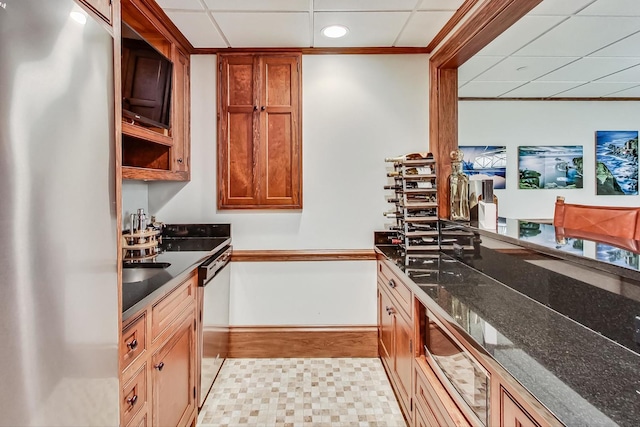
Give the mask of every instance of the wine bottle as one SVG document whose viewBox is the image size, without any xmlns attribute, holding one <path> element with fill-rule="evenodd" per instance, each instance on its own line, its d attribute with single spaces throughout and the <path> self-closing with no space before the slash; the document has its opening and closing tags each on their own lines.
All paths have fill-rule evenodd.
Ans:
<svg viewBox="0 0 640 427">
<path fill-rule="evenodd" d="M 403 189 L 402 186 L 403 185 L 385 185 L 384 188 L 386 190 L 391 190 L 400 191 Z"/>
<path fill-rule="evenodd" d="M 428 167 L 414 167 L 406 168 L 406 174 L 409 175 L 428 175 L 432 173 L 432 172 L 431 168 L 427 166 Z"/>
<path fill-rule="evenodd" d="M 387 172 L 387 177 L 402 177 L 402 175 L 400 171 L 393 171 L 391 172 Z"/>
<path fill-rule="evenodd" d="M 432 153 L 428 152 L 416 152 L 412 153 L 409 153 L 401 156 L 385 158 L 385 162 L 398 163 L 408 160 L 419 160 L 432 159 L 433 157 Z"/>
<path fill-rule="evenodd" d="M 389 212 L 384 212 L 383 215 L 388 218 L 401 218 L 403 217 L 402 213 L 395 211 L 387 211 Z"/>
<path fill-rule="evenodd" d="M 387 202 L 392 203 L 399 203 L 400 201 L 400 199 L 398 198 L 391 198 L 387 199 Z"/>
</svg>

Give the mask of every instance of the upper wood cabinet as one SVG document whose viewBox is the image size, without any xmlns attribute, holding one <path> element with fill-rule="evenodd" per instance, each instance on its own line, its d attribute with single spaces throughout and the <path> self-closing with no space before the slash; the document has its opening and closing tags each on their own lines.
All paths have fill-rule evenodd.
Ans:
<svg viewBox="0 0 640 427">
<path fill-rule="evenodd" d="M 151 0 L 121 0 L 122 21 L 157 50 L 157 53 L 148 53 L 143 49 L 135 49 L 135 42 L 128 41 L 122 44 L 122 69 L 123 107 L 136 111 L 143 111 L 142 115 L 157 122 L 168 123 L 168 127 L 156 127 L 143 119 L 137 120 L 129 114 L 122 120 L 122 177 L 126 179 L 188 181 L 190 176 L 190 55 L 192 46 L 175 27 L 157 4 Z M 162 73 L 171 72 L 170 84 L 160 86 L 150 83 L 154 79 L 145 79 L 141 84 L 136 84 L 136 76 L 138 71 L 143 73 L 152 72 L 161 77 Z M 170 68 L 167 68 L 167 61 L 161 61 L 165 58 L 170 61 Z M 125 33 L 123 24 L 123 38 Z M 158 81 L 165 81 L 160 77 Z"/>
<path fill-rule="evenodd" d="M 301 54 L 223 54 L 219 55 L 218 106 L 218 209 L 302 209 L 301 100 L 301 75 L 300 70 Z"/>
</svg>

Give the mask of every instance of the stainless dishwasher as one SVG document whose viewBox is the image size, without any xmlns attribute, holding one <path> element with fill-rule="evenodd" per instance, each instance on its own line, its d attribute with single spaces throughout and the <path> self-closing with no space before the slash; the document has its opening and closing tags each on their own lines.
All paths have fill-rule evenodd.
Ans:
<svg viewBox="0 0 640 427">
<path fill-rule="evenodd" d="M 233 246 L 227 246 L 204 262 L 199 268 L 199 285 L 198 290 L 199 312 L 199 324 L 198 345 L 200 369 L 198 400 L 198 407 L 201 408 L 221 367 L 228 354 L 229 321 L 230 261 Z"/>
</svg>

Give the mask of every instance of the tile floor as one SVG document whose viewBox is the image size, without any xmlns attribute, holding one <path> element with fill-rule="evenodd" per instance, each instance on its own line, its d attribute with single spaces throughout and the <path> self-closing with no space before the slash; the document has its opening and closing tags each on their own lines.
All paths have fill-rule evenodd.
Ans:
<svg viewBox="0 0 640 427">
<path fill-rule="evenodd" d="M 198 427 L 273 426 L 284 427 L 317 426 L 407 427 L 380 360 L 375 358 L 332 358 L 312 359 L 292 358 L 288 359 L 230 359 L 225 362 L 198 417 Z"/>
</svg>

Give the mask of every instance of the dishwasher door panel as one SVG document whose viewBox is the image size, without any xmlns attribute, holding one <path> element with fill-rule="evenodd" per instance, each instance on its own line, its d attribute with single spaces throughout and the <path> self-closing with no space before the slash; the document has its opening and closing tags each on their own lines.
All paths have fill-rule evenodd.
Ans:
<svg viewBox="0 0 640 427">
<path fill-rule="evenodd" d="M 202 293 L 202 333 L 200 350 L 201 356 L 200 399 L 199 406 L 201 407 L 228 353 L 229 321 L 229 301 L 231 264 L 227 264 L 214 278 L 203 287 L 199 289 Z"/>
</svg>

